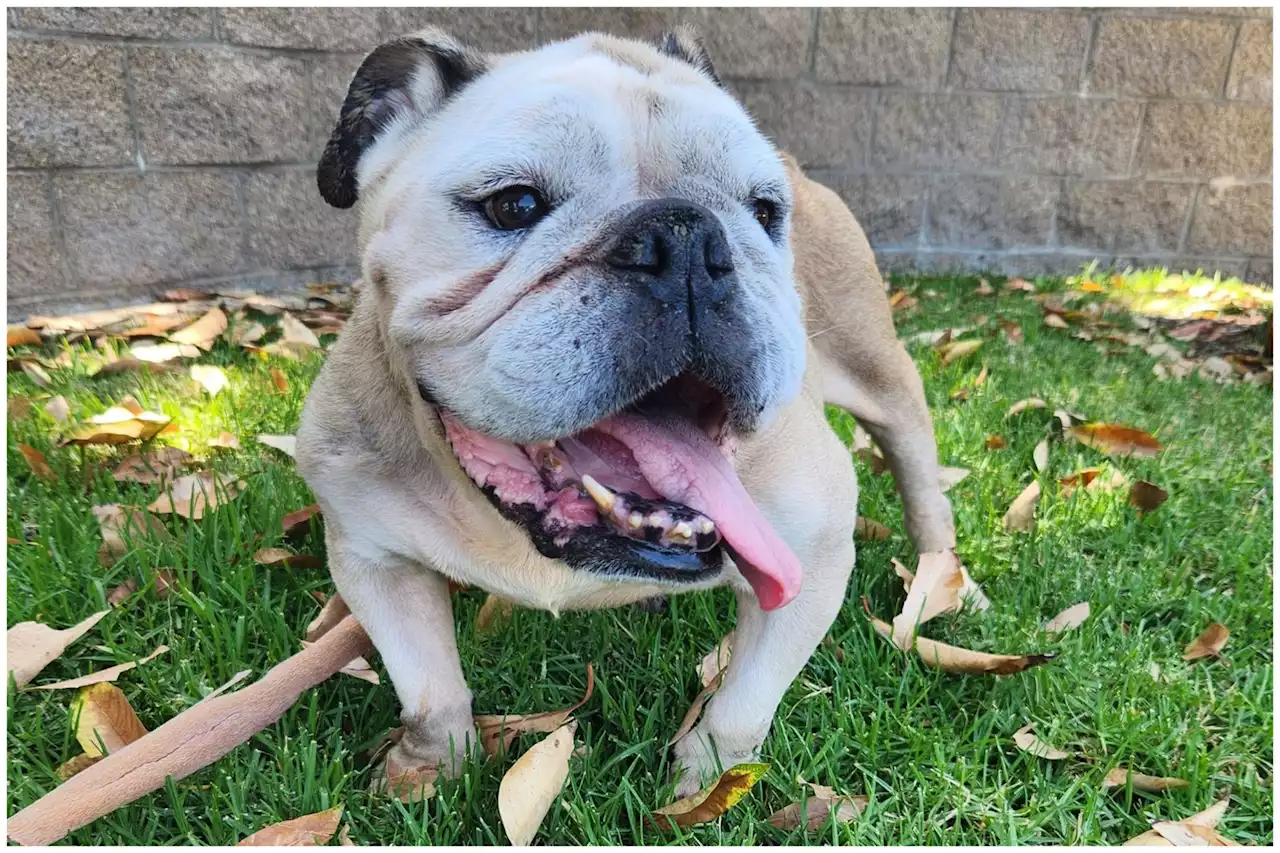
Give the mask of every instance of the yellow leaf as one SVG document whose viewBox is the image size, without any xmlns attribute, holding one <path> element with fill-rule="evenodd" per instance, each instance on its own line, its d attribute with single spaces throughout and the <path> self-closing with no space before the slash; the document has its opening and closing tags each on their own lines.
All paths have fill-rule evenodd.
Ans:
<svg viewBox="0 0 1280 853">
<path fill-rule="evenodd" d="M 72 716 L 76 723 L 76 738 L 87 754 L 99 756 L 114 753 L 145 735 L 147 731 L 134 712 L 123 692 L 112 683 L 100 683 L 82 689 L 72 704 Z"/>
<path fill-rule="evenodd" d="M 1225 626 L 1219 623 L 1213 623 L 1184 650 L 1183 661 L 1191 661 L 1207 657 L 1218 657 L 1228 641 L 1229 631 Z"/>
<path fill-rule="evenodd" d="M 338 806 L 325 811 L 289 820 L 267 826 L 238 842 L 237 846 L 326 846 L 337 831 L 343 815 L 343 806 Z"/>
<path fill-rule="evenodd" d="M 673 824 L 684 827 L 711 821 L 722 815 L 739 802 L 768 770 L 769 765 L 761 763 L 743 763 L 735 766 L 724 772 L 715 783 L 689 796 L 654 811 L 654 821 L 660 829 L 670 829 Z"/>
<path fill-rule="evenodd" d="M 89 631 L 100 620 L 111 611 L 97 612 L 71 628 L 58 630 L 33 621 L 19 623 L 8 629 L 6 636 L 7 658 L 7 668 L 11 673 L 17 686 L 21 687 L 27 684 L 52 661 L 58 658 L 69 645 Z"/>
<path fill-rule="evenodd" d="M 516 846 L 525 846 L 531 843 L 552 803 L 559 794 L 568 776 L 568 762 L 573 750 L 575 722 L 570 722 L 557 729 L 520 756 L 501 780 L 498 796 L 498 809 L 502 824 L 512 844 Z"/>
</svg>

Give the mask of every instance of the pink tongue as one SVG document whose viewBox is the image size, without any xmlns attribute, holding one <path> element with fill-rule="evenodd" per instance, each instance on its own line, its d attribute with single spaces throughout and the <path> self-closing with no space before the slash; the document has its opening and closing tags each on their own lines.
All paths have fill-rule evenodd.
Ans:
<svg viewBox="0 0 1280 853">
<path fill-rule="evenodd" d="M 786 605 L 799 593 L 803 574 L 798 558 L 775 531 L 747 493 L 729 462 L 709 436 L 692 424 L 675 419 L 662 423 L 623 413 L 592 427 L 623 442 L 631 451 L 645 478 L 665 499 L 679 502 L 712 518 L 724 540 L 732 547 L 738 568 L 751 585 L 763 610 L 773 610 Z"/>
</svg>

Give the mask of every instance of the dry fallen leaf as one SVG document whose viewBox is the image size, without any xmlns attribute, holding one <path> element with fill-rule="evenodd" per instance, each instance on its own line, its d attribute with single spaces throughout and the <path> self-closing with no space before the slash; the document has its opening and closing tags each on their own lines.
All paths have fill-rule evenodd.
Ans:
<svg viewBox="0 0 1280 853">
<path fill-rule="evenodd" d="M 716 647 L 706 654 L 701 660 L 696 670 L 701 684 L 704 688 L 718 678 L 721 671 L 727 667 L 731 657 L 734 632 L 731 631 L 720 640 Z"/>
<path fill-rule="evenodd" d="M 1218 657 L 1229 639 L 1229 630 L 1223 625 L 1219 623 L 1213 623 L 1206 628 L 1204 632 L 1185 648 L 1183 656 L 1183 661 L 1191 661 L 1207 657 Z"/>
<path fill-rule="evenodd" d="M 1051 661 L 1055 657 L 1051 654 L 1008 655 L 981 653 L 937 642 L 917 635 L 915 642 L 915 651 L 924 664 L 948 672 L 968 674 L 1010 675 Z M 872 616 L 867 600 L 863 596 L 863 607 L 877 634 L 888 639 L 892 640 L 892 629 L 890 625 Z"/>
<path fill-rule="evenodd" d="M 326 811 L 300 817 L 267 826 L 238 842 L 236 846 L 326 846 L 335 834 L 341 821 L 344 807 L 338 806 Z"/>
<path fill-rule="evenodd" d="M 1036 506 L 1040 496 L 1040 485 L 1038 481 L 1033 481 L 1016 497 L 1003 518 L 1002 523 L 1005 530 L 1011 532 L 1030 532 L 1034 527 Z"/>
<path fill-rule="evenodd" d="M 295 538 L 303 535 L 309 530 L 311 519 L 320 515 L 320 509 L 318 504 L 312 504 L 283 516 L 281 522 L 283 535 L 287 538 Z"/>
<path fill-rule="evenodd" d="M 510 621 L 515 611 L 516 603 L 500 596 L 490 594 L 477 612 L 474 628 L 475 635 L 491 634 L 503 629 Z"/>
<path fill-rule="evenodd" d="M 103 543 L 98 552 L 99 562 L 105 566 L 111 565 L 130 550 L 125 536 L 135 539 L 150 537 L 165 541 L 172 538 L 162 523 L 145 511 L 115 504 L 90 507 L 98 522 Z"/>
<path fill-rule="evenodd" d="M 892 640 L 900 649 L 910 650 L 912 638 L 917 628 L 939 614 L 959 610 L 962 604 L 960 596 L 963 580 L 960 570 L 960 561 L 953 550 L 921 553 L 908 595 L 900 613 L 893 620 Z"/>
<path fill-rule="evenodd" d="M 29 415 L 33 405 L 33 401 L 28 397 L 20 395 L 13 395 L 8 398 L 7 403 L 7 410 L 10 422 L 14 422 L 24 419 Z"/>
<path fill-rule="evenodd" d="M 1048 633 L 1058 633 L 1078 627 L 1090 617 L 1090 606 L 1088 602 L 1080 602 L 1064 610 L 1045 623 L 1042 630 Z"/>
<path fill-rule="evenodd" d="M 65 397 L 61 395 L 57 395 L 49 400 L 42 409 L 58 423 L 64 423 L 70 418 L 70 409 L 69 404 Z"/>
<path fill-rule="evenodd" d="M 834 821 L 841 824 L 851 823 L 865 810 L 870 800 L 865 796 L 837 796 L 831 788 L 806 782 L 813 791 L 813 795 L 806 798 L 803 809 L 800 803 L 793 803 L 769 816 L 768 821 L 771 826 L 780 829 L 795 829 L 803 826 L 807 829 L 816 830 L 824 826 L 831 814 L 831 809 L 835 807 Z"/>
<path fill-rule="evenodd" d="M 178 368 L 163 363 L 180 358 L 195 358 L 201 355 L 200 348 L 191 344 L 166 343 L 153 345 L 141 344 L 130 346 L 130 358 L 104 367 L 99 373 L 122 372 L 126 370 L 146 370 L 150 372 L 175 372 Z M 123 366 L 123 362 L 148 362 L 152 367 L 146 368 L 132 364 L 127 367 Z"/>
<path fill-rule="evenodd" d="M 289 385 L 288 379 L 285 373 L 277 367 L 270 367 L 270 374 L 274 387 L 278 393 L 284 393 L 288 391 Z"/>
<path fill-rule="evenodd" d="M 139 581 L 135 578 L 129 578 L 124 582 L 111 590 L 107 596 L 107 602 L 113 608 L 121 605 L 140 588 Z"/>
<path fill-rule="evenodd" d="M 1108 772 L 1103 782 L 1103 789 L 1122 788 L 1131 783 L 1133 789 L 1148 792 L 1157 793 L 1172 789 L 1187 787 L 1189 782 L 1182 779 L 1171 777 L 1155 777 L 1131 771 L 1124 766 L 1114 768 Z"/>
<path fill-rule="evenodd" d="M 223 684 L 211 691 L 202 698 L 200 702 L 206 701 L 214 698 L 223 693 L 246 678 L 251 674 L 251 670 L 246 669 L 238 672 L 233 677 Z"/>
<path fill-rule="evenodd" d="M 145 484 L 151 484 L 173 479 L 182 468 L 191 461 L 192 457 L 185 451 L 177 447 L 162 447 L 155 450 L 140 454 L 135 454 L 125 459 L 118 465 L 113 474 L 113 479 L 118 482 L 133 482 Z"/>
<path fill-rule="evenodd" d="M 568 722 L 570 715 L 588 701 L 594 691 L 594 670 L 591 664 L 587 664 L 587 685 L 583 696 L 577 703 L 565 709 L 528 715 L 474 715 L 474 721 L 483 748 L 488 755 L 495 756 L 502 750 L 509 750 L 511 744 L 518 735 L 524 733 L 550 733 Z"/>
<path fill-rule="evenodd" d="M 1079 442 L 1110 456 L 1130 456 L 1155 457 L 1162 447 L 1157 440 L 1146 432 L 1127 426 L 1103 423 L 1091 423 L 1072 427 L 1066 431 Z"/>
<path fill-rule="evenodd" d="M 713 674 L 695 697 L 676 731 L 666 745 L 668 747 L 672 746 L 687 736 L 693 728 L 701 714 L 705 705 L 710 698 L 720 687 L 727 669 L 727 663 L 726 667 Z"/>
<path fill-rule="evenodd" d="M 319 614 L 306 628 L 305 641 L 314 642 L 334 627 L 350 614 L 349 608 L 339 594 L 335 593 L 325 601 Z"/>
<path fill-rule="evenodd" d="M 86 687 L 90 685 L 114 681 L 122 674 L 142 664 L 146 663 L 169 650 L 168 646 L 161 645 L 144 658 L 115 666 L 72 679 L 44 685 L 31 685 L 30 690 L 44 690 L 67 689 Z"/>
<path fill-rule="evenodd" d="M 257 343 L 260 339 L 266 335 L 268 330 L 261 324 L 256 322 L 248 325 L 239 322 L 234 328 L 230 337 L 231 342 L 239 346 L 247 347 Z"/>
<path fill-rule="evenodd" d="M 1027 280 L 1020 278 L 1014 278 L 1007 281 L 1004 286 L 1005 289 L 1011 291 L 1021 291 L 1031 293 L 1037 293 L 1036 286 Z"/>
<path fill-rule="evenodd" d="M 1159 487 L 1147 481 L 1137 481 L 1131 486 L 1128 500 L 1129 504 L 1135 507 L 1143 514 L 1152 512 L 1165 502 L 1169 494 Z"/>
<path fill-rule="evenodd" d="M 216 396 L 228 385 L 229 381 L 226 375 L 220 368 L 210 365 L 192 365 L 190 369 L 190 377 L 203 387 L 212 396 Z"/>
<path fill-rule="evenodd" d="M 979 280 L 979 286 L 973 291 L 975 295 L 982 296 L 988 296 L 994 294 L 995 290 L 985 278 Z"/>
<path fill-rule="evenodd" d="M 7 667 L 13 676 L 16 686 L 24 687 L 50 663 L 59 657 L 69 645 L 89 631 L 100 620 L 111 611 L 105 610 L 94 614 L 71 628 L 58 630 L 34 621 L 22 622 L 8 629 L 6 636 Z"/>
<path fill-rule="evenodd" d="M 959 597 L 963 605 L 978 611 L 986 611 L 990 606 L 990 601 L 977 583 L 969 575 L 965 567 L 962 563 L 958 565 L 961 578 L 961 585 Z M 902 580 L 905 592 L 910 593 L 915 576 L 897 558 L 891 558 L 891 564 L 897 576 Z"/>
<path fill-rule="evenodd" d="M 1039 442 L 1036 446 L 1033 452 L 1033 462 L 1037 471 L 1043 471 L 1048 467 L 1050 450 L 1048 440 L 1046 439 Z"/>
<path fill-rule="evenodd" d="M 380 685 L 380 677 L 363 656 L 358 656 L 341 668 L 339 672 L 374 685 Z M 315 643 L 303 639 L 300 646 L 304 649 L 310 648 Z"/>
<path fill-rule="evenodd" d="M 976 352 L 985 343 L 981 338 L 963 341 L 951 341 L 937 350 L 942 356 L 941 362 L 944 367 Z"/>
<path fill-rule="evenodd" d="M 862 516 L 858 516 L 855 523 L 855 537 L 868 540 L 884 540 L 892 537 L 892 531 L 886 526 L 876 521 Z"/>
<path fill-rule="evenodd" d="M 291 568 L 319 568 L 324 565 L 323 561 L 314 555 L 300 554 L 295 554 L 283 548 L 273 547 L 271 548 L 264 548 L 254 553 L 253 560 L 259 564 L 271 566 L 281 565 Z"/>
<path fill-rule="evenodd" d="M 57 477 L 49 466 L 45 455 L 40 451 L 26 444 L 19 442 L 17 446 L 34 476 L 47 481 L 56 481 Z"/>
<path fill-rule="evenodd" d="M 99 755 L 90 755 L 86 753 L 82 753 L 60 765 L 55 771 L 55 775 L 60 782 L 64 782 L 101 760 L 103 756 Z"/>
<path fill-rule="evenodd" d="M 240 443 L 238 437 L 228 432 L 224 431 L 208 443 L 211 448 L 217 448 L 236 449 L 240 448 Z"/>
<path fill-rule="evenodd" d="M 292 435 L 257 435 L 257 441 L 282 452 L 292 458 L 295 457 L 296 445 L 296 437 Z"/>
<path fill-rule="evenodd" d="M 138 406 L 135 410 L 122 404 L 89 419 L 89 424 L 63 439 L 60 443 L 81 445 L 100 444 L 115 445 L 137 440 L 145 440 L 174 430 L 169 417 L 161 414 L 144 411 Z"/>
<path fill-rule="evenodd" d="M 210 350 L 217 339 L 228 328 L 228 320 L 224 312 L 219 307 L 214 307 L 199 319 L 182 329 L 169 335 L 169 339 L 172 343 L 193 345 L 205 350 Z"/>
<path fill-rule="evenodd" d="M 11 324 L 7 326 L 7 347 L 9 348 L 26 345 L 40 345 L 42 342 L 42 338 L 36 331 L 29 328 L 24 325 L 16 324 Z"/>
<path fill-rule="evenodd" d="M 1071 754 L 1056 748 L 1040 740 L 1034 735 L 1030 733 L 1035 724 L 1028 724 L 1016 732 L 1013 737 L 1015 743 L 1019 749 L 1041 758 L 1049 760 L 1060 760 L 1070 757 Z"/>
<path fill-rule="evenodd" d="M 498 795 L 498 810 L 502 824 L 513 846 L 525 846 L 531 843 L 552 803 L 559 794 L 568 776 L 568 763 L 574 747 L 575 722 L 570 722 L 558 728 L 523 754 L 502 777 Z"/>
<path fill-rule="evenodd" d="M 227 474 L 218 474 L 208 471 L 202 471 L 175 479 L 169 486 L 166 492 L 147 507 L 150 511 L 161 514 L 172 513 L 195 520 L 202 519 L 206 510 L 212 510 L 221 504 L 237 498 L 245 484 L 235 476 Z"/>
<path fill-rule="evenodd" d="M 1048 327 L 1062 329 L 1069 328 L 1069 324 L 1060 315 L 1053 313 L 1046 313 L 1043 318 L 1043 324 Z"/>
<path fill-rule="evenodd" d="M 997 450 L 1006 447 L 1006 442 L 1004 438 L 997 434 L 987 435 L 984 444 L 985 449 L 989 450 Z"/>
<path fill-rule="evenodd" d="M 135 714 L 124 693 L 115 685 L 108 683 L 100 683 L 83 688 L 77 695 L 71 706 L 71 714 L 75 724 L 77 740 L 88 755 L 99 756 L 114 753 L 146 734 L 147 730 Z"/>
<path fill-rule="evenodd" d="M 50 377 L 41 365 L 32 360 L 22 359 L 19 363 L 20 368 L 38 387 L 45 388 L 51 387 L 52 381 Z M 14 363 L 10 360 L 10 364 Z"/>
<path fill-rule="evenodd" d="M 1152 829 L 1125 842 L 1123 846 L 1239 846 L 1237 843 L 1217 833 L 1216 828 L 1229 804 L 1229 799 L 1223 799 L 1203 811 L 1177 822 L 1157 822 Z"/>
<path fill-rule="evenodd" d="M 288 312 L 284 312 L 280 317 L 281 330 L 283 334 L 282 343 L 298 346 L 320 348 L 320 342 L 316 335 L 304 324 Z"/>
<path fill-rule="evenodd" d="M 943 466 L 939 470 L 939 488 L 945 493 L 967 477 L 970 473 L 970 469 Z"/>
<path fill-rule="evenodd" d="M 769 765 L 761 763 L 743 763 L 728 769 L 711 785 L 693 794 L 654 811 L 654 823 L 661 829 L 669 829 L 674 825 L 686 827 L 711 821 L 722 815 L 739 802 L 768 770 Z"/>
<path fill-rule="evenodd" d="M 1040 409 L 1047 408 L 1047 403 L 1043 400 L 1039 398 L 1028 398 L 1017 402 L 1012 405 L 1006 414 L 1006 417 L 1012 416 L 1029 409 Z"/>
<path fill-rule="evenodd" d="M 433 767 L 423 766 L 412 768 L 402 768 L 396 761 L 393 755 L 389 755 L 384 769 L 385 779 L 383 786 L 385 792 L 406 804 L 422 802 L 433 797 L 436 792 L 435 783 L 439 776 L 439 770 Z"/>
</svg>

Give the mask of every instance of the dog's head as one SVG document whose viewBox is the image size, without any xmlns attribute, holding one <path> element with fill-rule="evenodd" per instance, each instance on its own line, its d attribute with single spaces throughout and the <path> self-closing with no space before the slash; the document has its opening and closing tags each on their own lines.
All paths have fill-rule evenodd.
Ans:
<svg viewBox="0 0 1280 853">
<path fill-rule="evenodd" d="M 433 30 L 381 44 L 367 57 L 353 79 L 317 174 L 320 192 L 335 207 L 360 206 L 362 270 L 388 341 L 441 421 L 463 468 L 504 513 L 525 523 L 539 551 L 594 570 L 686 579 L 719 569 L 722 539 L 742 564 L 772 576 L 778 537 L 746 531 L 763 521 L 731 470 L 732 448 L 798 393 L 804 366 L 805 339 L 789 244 L 791 193 L 780 157 L 718 80 L 700 41 L 684 30 L 651 44 L 590 34 L 528 52 L 498 56 L 482 55 Z M 762 603 L 785 602 L 798 589 L 798 566 L 795 579 L 763 579 Z"/>
</svg>

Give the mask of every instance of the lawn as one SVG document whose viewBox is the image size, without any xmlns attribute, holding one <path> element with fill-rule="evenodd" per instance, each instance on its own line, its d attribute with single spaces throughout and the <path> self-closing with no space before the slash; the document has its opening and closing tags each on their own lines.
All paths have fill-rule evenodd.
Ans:
<svg viewBox="0 0 1280 853">
<path fill-rule="evenodd" d="M 479 713 L 529 713 L 569 706 L 583 694 L 586 663 L 596 667 L 596 693 L 578 713 L 578 739 L 589 751 L 571 760 L 569 780 L 537 836 L 545 844 L 1112 844 L 1230 797 L 1220 831 L 1242 844 L 1272 842 L 1272 388 L 1153 377 L 1154 359 L 1139 348 L 1098 346 L 1042 324 L 1040 305 L 992 277 L 995 295 L 975 296 L 976 278 L 904 279 L 896 283 L 920 301 L 897 316 L 901 336 L 986 320 L 972 335 L 987 336 L 979 352 L 945 366 L 926 343 L 910 347 L 925 381 L 943 463 L 972 470 L 952 491 L 961 558 L 993 602 L 989 611 L 941 616 L 922 629 L 932 639 L 989 652 L 1055 652 L 1053 662 L 1009 677 L 948 675 L 926 667 L 874 634 L 858 601 L 863 595 L 882 619 L 897 613 L 905 596 L 889 559 L 914 563 L 891 476 L 875 476 L 859 458 L 860 513 L 890 526 L 891 538 L 860 543 L 858 560 L 830 646 L 820 648 L 784 699 L 763 752 L 771 768 L 749 796 L 716 822 L 673 833 L 654 830 L 646 817 L 671 799 L 667 742 L 699 687 L 694 667 L 733 624 L 734 599 L 724 590 L 675 598 L 664 615 L 630 609 L 561 615 L 521 610 L 497 632 L 478 639 L 472 627 L 485 594 L 475 588 L 454 594 L 461 652 Z M 200 360 L 224 368 L 231 385 L 213 399 L 184 373 L 87 378 L 100 355 L 90 343 L 61 346 L 71 357 L 42 390 L 24 373 L 9 373 L 8 393 L 36 400 L 29 413 L 8 419 L 8 537 L 8 624 L 35 619 L 61 629 L 105 608 L 107 593 L 131 577 L 144 586 L 39 676 L 35 683 L 65 679 L 143 656 L 162 643 L 172 650 L 117 680 L 146 727 L 155 728 L 245 668 L 257 676 L 294 651 L 319 606 L 310 592 L 331 590 L 324 570 L 258 566 L 254 551 L 278 544 L 323 557 L 320 522 L 301 541 L 283 543 L 279 519 L 313 501 L 287 456 L 255 443 L 253 435 L 292 433 L 322 356 L 262 359 L 223 341 Z M 71 834 L 74 844 L 230 844 L 268 824 L 344 804 L 356 844 L 506 844 L 496 807 L 499 782 L 514 756 L 478 764 L 423 804 L 367 795 L 370 751 L 398 721 L 395 697 L 376 658 L 383 686 L 340 675 L 310 691 L 278 722 L 215 764 Z M 141 539 L 114 566 L 101 567 L 94 504 L 149 505 L 158 487 L 116 482 L 98 461 L 123 458 L 124 449 L 55 447 L 57 425 L 40 409 L 49 394 L 65 394 L 75 418 L 99 413 L 127 394 L 175 419 L 187 450 L 248 483 L 242 496 L 195 521 L 165 516 L 172 541 Z M 68 710 L 74 691 L 14 691 L 8 691 L 9 814 L 56 786 L 56 767 L 79 753 Z M 1011 501 L 1037 475 L 1031 458 L 1059 406 L 1092 419 L 1141 427 L 1165 445 L 1158 457 L 1110 460 L 1080 444 L 1053 441 L 1034 532 L 1006 533 L 1000 521 Z M 774 830 L 764 818 L 801 796 L 800 777 L 871 798 L 858 820 L 809 832 Z M 1145 517 L 1126 503 L 1127 489 L 1060 495 L 1056 479 L 1097 464 L 1158 484 L 1169 501 Z M 1190 782 L 1161 795 L 1101 787 L 1106 772 L 1119 766 Z M 1222 658 L 1183 662 L 1183 648 L 1214 621 L 1231 630 Z M 1053 762 L 1018 750 L 1011 736 L 1032 721 L 1038 736 L 1072 755 Z M 1080 600 L 1092 604 L 1089 621 L 1058 636 L 1041 631 L 1044 621 Z M 45 451 L 56 480 L 33 477 L 16 443 Z M 148 583 L 157 567 L 171 567 L 178 591 L 162 599 Z M 998 333 L 997 316 L 1021 323 L 1026 341 L 1015 345 Z M 1042 397 L 1051 407 L 1005 417 L 1011 403 Z M 222 430 L 241 437 L 241 450 L 209 449 Z M 853 421 L 832 409 L 831 422 L 848 442 Z M 960 401 L 951 392 L 973 383 L 984 364 L 989 376 Z M 286 374 L 288 390 L 276 391 L 270 368 Z M 512 749 L 523 752 L 540 736 L 524 735 Z M 1004 449 L 985 449 L 991 434 L 1005 439 Z"/>
</svg>

